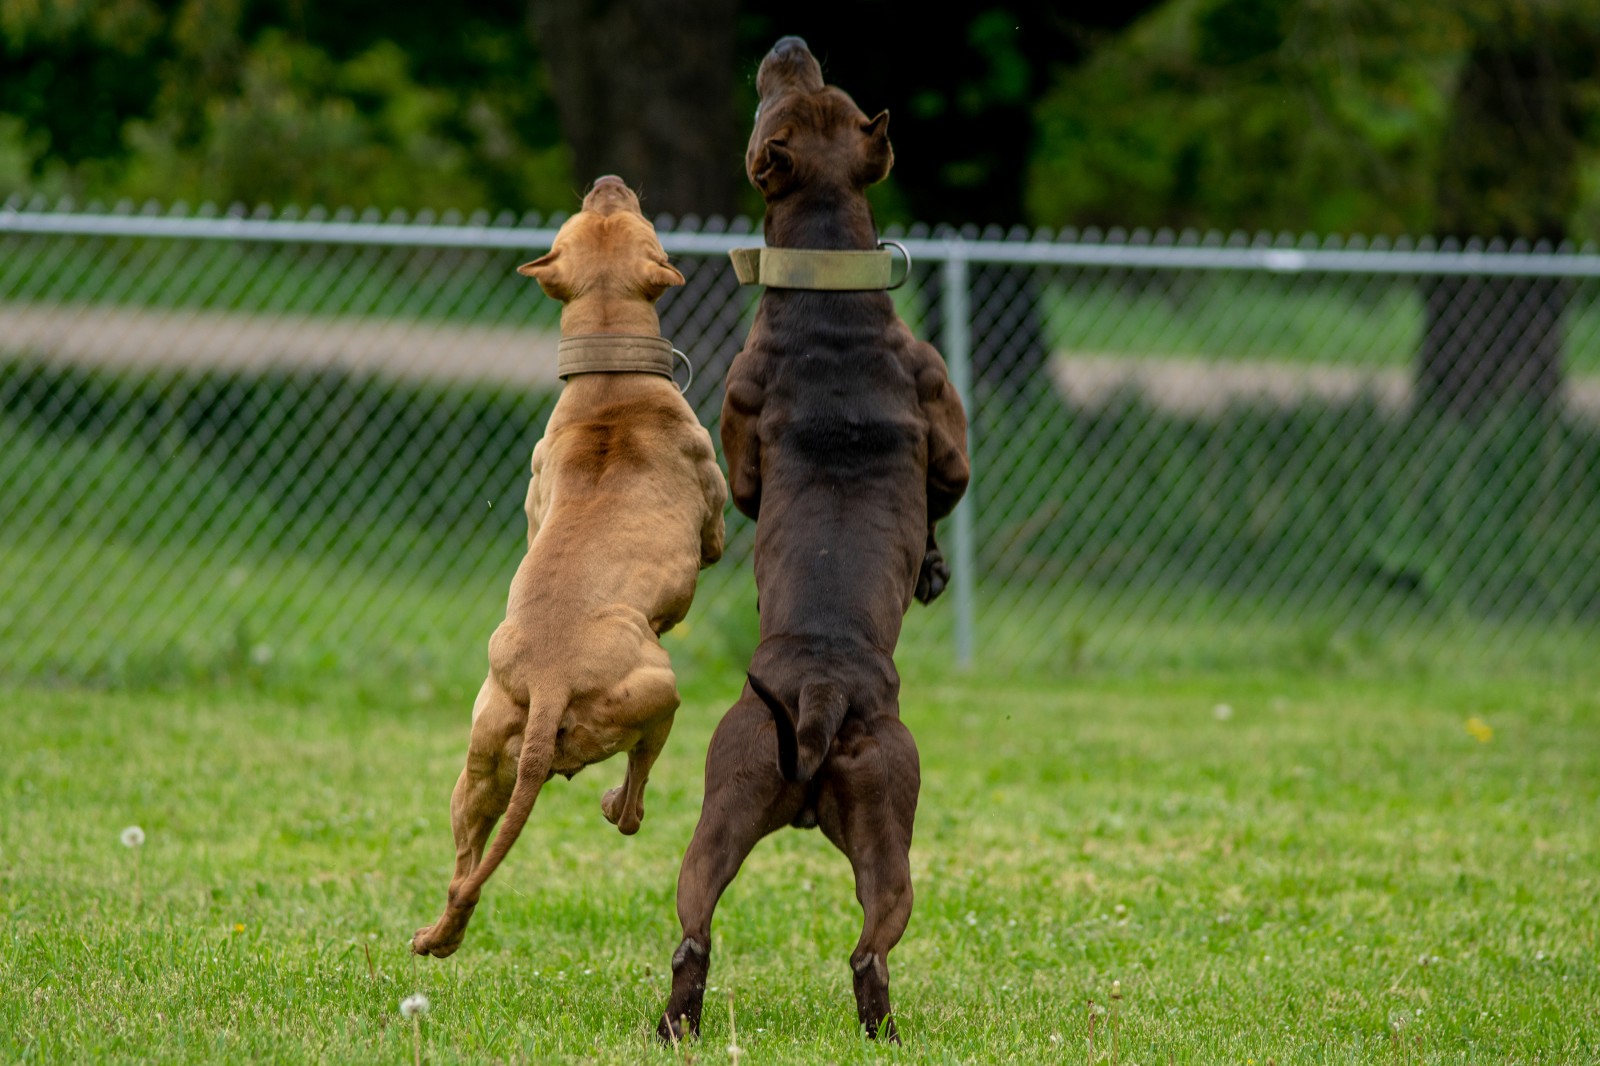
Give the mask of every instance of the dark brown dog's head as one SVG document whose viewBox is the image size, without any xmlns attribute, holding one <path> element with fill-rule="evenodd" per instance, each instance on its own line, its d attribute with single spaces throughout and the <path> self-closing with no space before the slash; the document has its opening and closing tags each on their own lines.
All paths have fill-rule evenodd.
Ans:
<svg viewBox="0 0 1600 1066">
<path fill-rule="evenodd" d="M 569 304 L 584 298 L 599 298 L 614 303 L 640 302 L 652 305 L 669 287 L 684 284 L 684 276 L 669 263 L 651 222 L 643 216 L 639 198 L 620 178 L 609 174 L 596 180 L 583 200 L 582 210 L 563 223 L 548 254 L 518 268 L 519 273 L 535 278 L 548 296 Z"/>
<path fill-rule="evenodd" d="M 869 120 L 846 92 L 825 84 L 820 65 L 802 38 L 790 36 L 780 39 L 763 60 L 756 79 L 760 102 L 746 156 L 747 174 L 769 205 L 799 189 L 859 191 L 887 177 L 894 160 L 887 132 L 889 115 L 885 110 Z"/>
</svg>

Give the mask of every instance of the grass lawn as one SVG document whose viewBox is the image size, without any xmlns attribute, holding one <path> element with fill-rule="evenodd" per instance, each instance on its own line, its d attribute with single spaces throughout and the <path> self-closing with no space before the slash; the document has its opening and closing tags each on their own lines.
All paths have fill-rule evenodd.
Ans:
<svg viewBox="0 0 1600 1066">
<path fill-rule="evenodd" d="M 0 769 L 0 1062 L 412 1062 L 414 1032 L 396 1005 L 417 990 L 432 1002 L 419 1030 L 427 1062 L 727 1062 L 735 1023 L 744 1062 L 1438 1062 L 1589 1062 L 1600 1058 L 1600 687 L 1594 674 L 1392 671 L 1380 678 L 1336 669 L 1279 673 L 1240 669 L 1090 674 L 1054 685 L 919 673 L 906 678 L 903 709 L 922 749 L 925 781 L 913 860 L 918 896 L 910 930 L 890 961 L 904 1048 L 870 1047 L 855 1034 L 846 958 L 859 927 L 846 864 L 816 832 L 785 831 L 759 847 L 719 909 L 704 1040 L 688 1050 L 656 1049 L 652 1033 L 677 935 L 671 898 L 677 865 L 697 813 L 703 749 L 736 683 L 733 673 L 688 675 L 676 731 L 651 783 L 642 834 L 625 840 L 600 818 L 598 798 L 623 772 L 617 760 L 547 789 L 519 845 L 488 888 L 462 952 L 445 963 L 408 956 L 408 935 L 437 914 L 451 860 L 446 800 L 463 752 L 471 682 L 458 672 L 431 694 L 331 681 L 294 688 L 194 687 L 139 691 L 33 687 L 4 691 L 7 756 Z M 118 834 L 135 823 L 147 833 L 142 848 L 122 847 Z"/>
</svg>

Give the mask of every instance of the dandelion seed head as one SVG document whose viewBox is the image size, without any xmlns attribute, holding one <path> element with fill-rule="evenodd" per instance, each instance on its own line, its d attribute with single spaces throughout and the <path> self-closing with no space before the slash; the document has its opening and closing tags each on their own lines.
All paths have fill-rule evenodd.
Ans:
<svg viewBox="0 0 1600 1066">
<path fill-rule="evenodd" d="M 1215 705 L 1212 712 L 1215 719 L 1219 721 L 1228 721 L 1233 715 L 1234 711 L 1230 704 L 1220 703 Z"/>
<path fill-rule="evenodd" d="M 419 992 L 406 997 L 400 1001 L 399 1009 L 402 1016 L 409 1018 L 425 1014 L 430 1010 L 430 1003 L 427 996 Z"/>
<path fill-rule="evenodd" d="M 120 833 L 120 841 L 125 847 L 134 848 L 142 846 L 145 842 L 145 832 L 137 824 L 126 828 Z"/>
</svg>

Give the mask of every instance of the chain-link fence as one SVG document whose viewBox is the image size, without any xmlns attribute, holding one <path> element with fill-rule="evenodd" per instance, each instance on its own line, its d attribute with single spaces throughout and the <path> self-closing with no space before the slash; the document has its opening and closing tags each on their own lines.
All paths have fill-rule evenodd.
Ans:
<svg viewBox="0 0 1600 1066">
<path fill-rule="evenodd" d="M 957 577 L 946 598 L 908 621 L 902 658 L 1022 671 L 1239 661 L 1282 666 L 1436 661 L 1437 655 L 1589 663 L 1600 631 L 1600 256 L 1561 250 L 1401 247 L 1216 237 L 912 231 L 899 235 L 917 264 L 901 305 L 913 328 L 939 345 L 968 401 L 975 482 L 967 502 L 941 535 Z M 478 671 L 524 541 L 521 503 L 529 455 L 554 401 L 558 307 L 512 268 L 547 248 L 555 227 L 540 220 L 77 212 L 11 204 L 0 221 L 0 677 L 131 680 L 324 668 L 422 679 L 437 671 Z M 689 280 L 662 300 L 663 330 L 698 366 L 689 396 L 714 435 L 725 369 L 746 331 L 757 293 L 736 287 L 725 251 L 758 242 L 749 227 L 660 222 L 662 238 Z M 682 667 L 743 663 L 755 641 L 749 524 L 730 512 L 730 552 L 705 578 L 688 623 L 669 642 Z"/>
</svg>

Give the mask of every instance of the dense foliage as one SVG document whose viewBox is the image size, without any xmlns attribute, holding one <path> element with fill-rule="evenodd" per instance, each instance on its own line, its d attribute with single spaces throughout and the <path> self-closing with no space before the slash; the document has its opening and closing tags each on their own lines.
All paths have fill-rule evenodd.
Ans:
<svg viewBox="0 0 1600 1066">
<path fill-rule="evenodd" d="M 47 0 L 43 3 L 3 0 L 0 9 L 0 190 L 117 197 L 398 207 L 532 206 L 564 203 L 570 194 L 569 166 L 532 44 L 520 29 L 522 5 L 514 0 L 468 0 L 447 7 L 378 5 L 357 0 L 323 4 L 193 0 Z"/>
<path fill-rule="evenodd" d="M 1406 233 L 1432 232 L 1554 239 L 1600 234 L 1600 131 L 1595 103 L 1600 90 L 1593 65 L 1600 11 L 1591 0 L 1482 0 L 1393 4 L 1377 0 L 1170 0 L 1075 71 L 1065 73 L 1036 111 L 1038 136 L 1027 202 L 1034 220 L 1055 224 L 1264 229 L 1327 232 Z"/>
<path fill-rule="evenodd" d="M 802 33 L 867 111 L 890 108 L 901 167 L 877 198 L 880 215 L 897 220 L 1388 232 L 1482 232 L 1555 237 L 1600 233 L 1600 85 L 1592 68 L 1600 10 L 1596 0 L 1435 0 L 1399 5 L 1373 0 L 1170 0 L 1106 6 L 1016 0 L 927 26 L 907 25 L 901 6 L 881 0 L 789 6 L 742 0 L 728 31 L 737 58 L 716 105 L 686 69 L 729 50 L 663 40 L 640 8 L 581 0 L 468 0 L 446 7 L 276 0 L 0 0 L 0 193 L 398 207 L 564 210 L 596 166 L 645 168 L 635 147 L 607 161 L 605 144 L 704 144 L 737 158 L 757 59 L 779 33 Z M 676 206 L 666 176 L 653 175 L 658 210 L 750 212 L 759 207 L 728 166 L 706 165 L 705 182 L 720 191 Z M 676 134 L 618 128 L 637 122 L 694 125 Z M 688 107 L 666 105 L 674 91 L 698 96 Z M 661 98 L 641 100 L 641 69 Z"/>
</svg>

